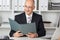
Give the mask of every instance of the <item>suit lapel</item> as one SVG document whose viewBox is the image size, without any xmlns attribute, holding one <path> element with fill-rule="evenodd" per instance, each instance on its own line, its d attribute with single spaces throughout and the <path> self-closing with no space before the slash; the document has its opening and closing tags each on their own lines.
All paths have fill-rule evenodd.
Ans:
<svg viewBox="0 0 60 40">
<path fill-rule="evenodd" d="M 25 13 L 23 13 L 23 17 L 22 20 L 23 18 L 23 23 L 27 23 L 26 17 Z"/>
<path fill-rule="evenodd" d="M 33 23 L 35 19 L 35 16 L 33 11 L 32 19 L 31 23 Z"/>
</svg>

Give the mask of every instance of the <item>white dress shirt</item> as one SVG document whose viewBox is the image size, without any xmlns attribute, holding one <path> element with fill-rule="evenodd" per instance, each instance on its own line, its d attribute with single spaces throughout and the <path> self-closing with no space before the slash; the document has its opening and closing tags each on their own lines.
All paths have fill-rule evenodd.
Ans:
<svg viewBox="0 0 60 40">
<path fill-rule="evenodd" d="M 27 23 L 31 23 L 33 13 L 30 14 L 32 15 L 27 15 L 26 13 L 26 17 Z"/>
</svg>

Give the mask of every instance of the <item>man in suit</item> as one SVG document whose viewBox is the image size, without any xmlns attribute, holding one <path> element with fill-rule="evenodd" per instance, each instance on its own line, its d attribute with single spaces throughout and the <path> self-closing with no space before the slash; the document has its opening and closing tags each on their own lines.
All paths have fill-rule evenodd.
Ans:
<svg viewBox="0 0 60 40">
<path fill-rule="evenodd" d="M 37 14 L 33 12 L 34 7 L 35 8 L 34 4 L 34 0 L 26 0 L 24 7 L 24 12 L 21 14 L 15 16 L 15 21 L 19 23 L 20 24 L 24 24 L 31 23 L 35 22 L 36 23 L 36 27 L 37 33 L 31 33 L 31 32 L 25 35 L 28 37 L 33 38 L 38 37 L 45 36 L 46 32 L 43 24 L 42 17 L 42 16 Z M 19 31 L 15 32 L 17 31 L 11 30 L 10 35 L 12 37 L 19 37 L 24 36 L 22 35 L 24 34 Z M 29 17 L 31 18 L 28 18 Z"/>
</svg>

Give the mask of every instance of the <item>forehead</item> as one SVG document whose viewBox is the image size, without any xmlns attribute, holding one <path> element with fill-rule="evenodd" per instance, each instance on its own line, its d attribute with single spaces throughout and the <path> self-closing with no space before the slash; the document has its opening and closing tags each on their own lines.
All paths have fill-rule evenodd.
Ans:
<svg viewBox="0 0 60 40">
<path fill-rule="evenodd" d="M 25 5 L 29 6 L 33 6 L 34 5 L 33 1 L 27 1 L 26 0 Z"/>
</svg>

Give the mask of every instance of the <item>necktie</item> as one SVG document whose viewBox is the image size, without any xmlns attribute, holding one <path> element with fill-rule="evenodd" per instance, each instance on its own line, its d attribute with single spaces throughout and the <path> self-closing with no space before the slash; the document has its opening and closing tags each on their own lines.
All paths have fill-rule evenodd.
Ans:
<svg viewBox="0 0 60 40">
<path fill-rule="evenodd" d="M 28 17 L 28 19 L 27 23 L 31 23 L 31 17 Z"/>
</svg>

